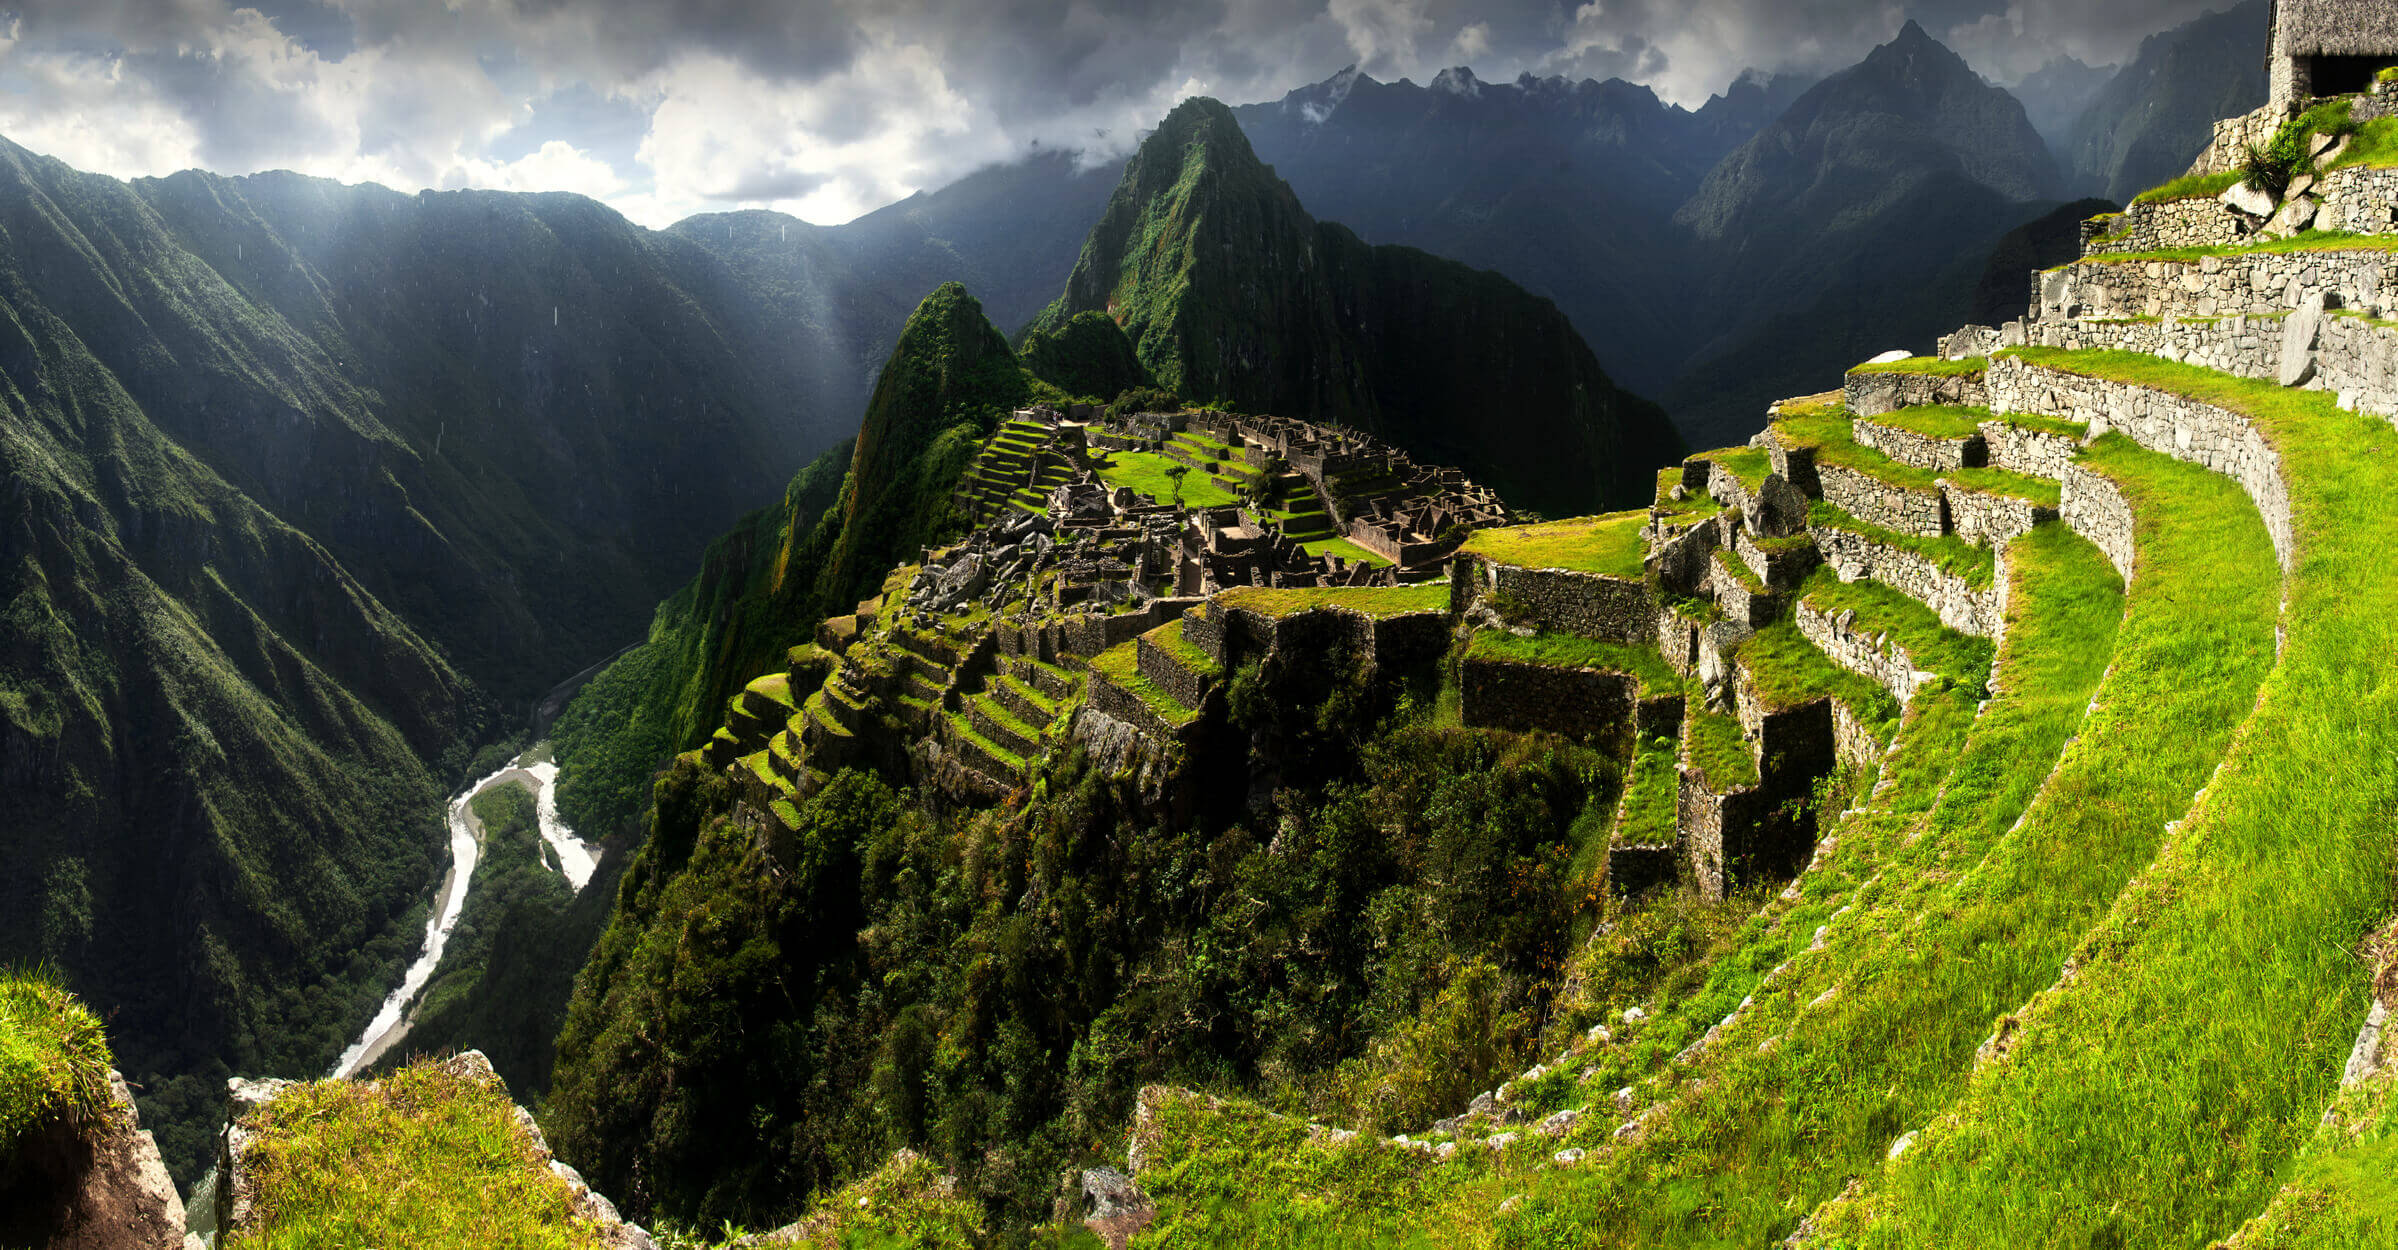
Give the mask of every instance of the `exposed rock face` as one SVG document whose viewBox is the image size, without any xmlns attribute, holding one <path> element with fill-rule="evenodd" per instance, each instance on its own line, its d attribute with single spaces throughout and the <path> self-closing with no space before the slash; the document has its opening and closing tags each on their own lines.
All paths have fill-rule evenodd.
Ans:
<svg viewBox="0 0 2398 1250">
<path fill-rule="evenodd" d="M 56 1125 L 25 1143 L 0 1190 L 0 1244 L 45 1246 L 52 1250 L 181 1250 L 185 1236 L 185 1210 L 150 1133 L 143 1130 L 128 1087 L 119 1074 L 110 1072 L 110 1102 L 99 1121 L 86 1125 Z"/>
</svg>

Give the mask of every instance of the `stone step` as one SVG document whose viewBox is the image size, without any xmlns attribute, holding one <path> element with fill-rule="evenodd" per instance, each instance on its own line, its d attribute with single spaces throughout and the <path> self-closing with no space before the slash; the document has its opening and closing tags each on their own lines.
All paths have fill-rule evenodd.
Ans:
<svg viewBox="0 0 2398 1250">
<path fill-rule="evenodd" d="M 1760 537 L 1744 526 L 1735 531 L 1733 550 L 1756 580 L 1768 591 L 1785 592 L 1796 587 L 1822 560 L 1811 536 L 1804 532 L 1781 538 Z"/>
<path fill-rule="evenodd" d="M 1038 727 L 1025 723 L 1001 706 L 996 698 L 986 694 L 965 700 L 965 709 L 971 726 L 992 743 L 1028 760 L 1042 754 L 1041 733 Z"/>
<path fill-rule="evenodd" d="M 1027 725 L 1044 726 L 1056 721 L 1061 704 L 1044 696 L 1015 676 L 1001 675 L 993 680 L 987 691 L 999 704 Z"/>
<path fill-rule="evenodd" d="M 1885 365 L 1861 365 L 1843 377 L 1843 405 L 1856 416 L 1875 416 L 1901 408 L 1923 406 L 1989 407 L 1987 388 L 1984 383 L 1987 361 L 1948 362 L 1932 358 L 1914 358 Z"/>
<path fill-rule="evenodd" d="M 1786 597 L 1773 592 L 1746 567 L 1738 557 L 1718 547 L 1711 555 L 1710 571 L 1704 587 L 1729 620 L 1752 629 L 1760 628 L 1782 618 Z"/>
<path fill-rule="evenodd" d="M 2088 440 L 2090 427 L 2084 422 L 2027 414 L 1995 414 L 1980 424 L 1992 468 L 2059 481 L 2081 448 Z"/>
<path fill-rule="evenodd" d="M 1923 470 L 1938 472 L 1986 463 L 1987 450 L 1979 424 L 1991 416 L 1986 408 L 1924 406 L 1896 409 L 1871 417 L 1852 418 L 1853 440 L 1862 447 L 1872 449 L 1898 463 Z"/>
<path fill-rule="evenodd" d="M 1952 531 L 1960 538 L 1987 547 L 2000 548 L 2045 521 L 2059 518 L 2061 497 L 2059 482 L 1995 469 L 1958 469 L 1940 481 Z"/>
<path fill-rule="evenodd" d="M 961 714 L 951 714 L 940 718 L 944 745 L 959 756 L 967 767 L 1003 782 L 1010 788 L 1022 785 L 1026 778 L 1026 766 L 1021 758 L 983 735 Z"/>
<path fill-rule="evenodd" d="M 1999 585 L 2004 579 L 1991 549 L 1978 547 L 1952 535 L 1932 540 L 1880 530 L 1834 509 L 1819 507 L 1809 520 L 1809 530 L 1823 559 L 1843 582 L 1869 578 L 1920 602 L 1950 628 L 1966 634 L 1995 638 L 2003 631 L 2004 605 Z"/>
</svg>

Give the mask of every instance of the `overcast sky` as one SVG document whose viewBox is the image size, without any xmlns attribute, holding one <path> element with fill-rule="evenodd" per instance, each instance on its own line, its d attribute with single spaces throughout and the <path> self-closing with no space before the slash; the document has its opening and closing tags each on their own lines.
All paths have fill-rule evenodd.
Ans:
<svg viewBox="0 0 2398 1250">
<path fill-rule="evenodd" d="M 1180 97 L 1206 93 L 1236 103 L 1272 98 L 1354 63 L 1386 81 L 1464 63 L 1488 81 L 1528 72 L 1643 81 L 1669 100 L 1696 107 L 1746 67 L 1826 72 L 1851 63 L 1913 16 L 1992 79 L 2010 83 L 2061 53 L 2095 65 L 2128 60 L 2140 39 L 2233 0 L 1422 0 L 310 0 L 0 0 L 0 135 L 81 168 L 130 178 L 196 167 L 232 174 L 279 168 L 403 189 L 477 187 L 585 192 L 654 227 L 696 212 L 767 206 L 829 225 L 1037 146 L 1120 151 Z"/>
</svg>

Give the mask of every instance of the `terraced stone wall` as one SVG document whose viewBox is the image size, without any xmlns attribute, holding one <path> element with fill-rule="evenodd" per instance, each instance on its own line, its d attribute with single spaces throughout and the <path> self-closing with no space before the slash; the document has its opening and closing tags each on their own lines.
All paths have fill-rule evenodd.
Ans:
<svg viewBox="0 0 2398 1250">
<path fill-rule="evenodd" d="M 1945 571 L 1927 558 L 1905 549 L 1887 546 L 1851 532 L 1816 526 L 1813 530 L 1819 548 L 1844 582 L 1870 577 L 1918 600 L 1933 610 L 1948 627 L 1966 633 L 1998 640 L 2003 634 L 2006 599 L 2005 552 L 1998 553 L 1998 568 L 1988 589 L 1978 589 L 1961 576 Z"/>
<path fill-rule="evenodd" d="M 1681 832 L 1681 858 L 1690 883 L 1705 897 L 1722 898 L 1727 890 L 1727 865 L 1741 863 L 1752 856 L 1760 839 L 1760 829 L 1771 806 L 1760 789 L 1753 787 L 1722 794 L 1711 792 L 1695 772 L 1684 768 L 1678 780 L 1677 825 Z"/>
<path fill-rule="evenodd" d="M 2324 297 L 2326 307 L 2362 310 L 2387 309 L 2398 303 L 2398 252 L 2363 251 L 2275 253 L 2203 257 L 2193 261 L 2081 261 L 2041 276 L 2037 319 L 2048 322 L 2079 317 L 2198 316 L 2264 316 L 2288 312 L 2315 296 Z"/>
<path fill-rule="evenodd" d="M 2365 234 L 2389 233 L 2398 226 L 2398 169 L 2356 167 L 2336 172 L 2324 180 L 2317 193 L 2323 198 L 2314 225 L 2317 230 L 2341 231 Z"/>
<path fill-rule="evenodd" d="M 2030 531 L 2038 522 L 2057 518 L 2056 511 L 2015 496 L 1966 490 L 1944 483 L 1943 495 L 1955 533 L 1967 541 L 1997 548 Z"/>
<path fill-rule="evenodd" d="M 1858 417 L 1852 424 L 1855 441 L 1900 463 L 1936 471 L 1982 464 L 1984 450 L 1979 439 L 1951 439 L 1939 438 Z"/>
<path fill-rule="evenodd" d="M 1493 564 L 1483 561 L 1490 592 L 1507 602 L 1510 615 L 1524 623 L 1588 637 L 1624 642 L 1645 642 L 1655 633 L 1655 604 L 1645 583 L 1597 574 Z"/>
<path fill-rule="evenodd" d="M 1160 716 L 1136 695 L 1121 688 L 1101 673 L 1092 672 L 1087 685 L 1088 705 L 1160 743 L 1178 741 L 1187 728 L 1174 726 Z"/>
<path fill-rule="evenodd" d="M 1853 415 L 1869 417 L 1912 406 L 1987 406 L 1979 375 L 1944 375 L 1896 372 L 1854 372 L 1845 376 L 1843 386 L 1844 404 Z"/>
<path fill-rule="evenodd" d="M 1879 683 L 1901 702 L 1911 699 L 1917 686 L 1917 671 L 1908 652 L 1886 634 L 1872 635 L 1855 627 L 1854 611 L 1827 614 L 1801 601 L 1794 606 L 1794 621 L 1800 633 L 1835 663 Z"/>
<path fill-rule="evenodd" d="M 2253 233 L 2249 222 L 2237 216 L 2215 196 L 2132 204 L 2121 216 L 2102 222 L 2104 234 L 2087 240 L 2082 251 L 2085 256 L 2236 245 Z"/>
<path fill-rule="evenodd" d="M 1845 704 L 1835 701 L 1832 706 L 1835 755 L 1841 767 L 1860 769 L 1868 767 L 1881 757 L 1887 745 L 1876 728 L 1865 723 Z"/>
<path fill-rule="evenodd" d="M 1769 589 L 1780 591 L 1792 589 L 1820 562 L 1820 553 L 1809 543 L 1788 543 L 1760 544 L 1754 534 L 1744 528 L 1734 534 L 1733 551 Z"/>
<path fill-rule="evenodd" d="M 2044 322 L 2029 326 L 2029 339 L 2034 345 L 2075 349 L 2109 349 L 2141 353 L 2250 378 L 2279 379 L 2287 318 L 2234 317 L 2208 320 Z M 2350 409 L 2388 418 L 2398 416 L 2398 326 L 2354 316 L 2328 315 L 2321 319 L 2314 356 L 2315 374 L 2308 387 L 2335 392 Z"/>
<path fill-rule="evenodd" d="M 1822 498 L 1834 506 L 1870 524 L 1902 533 L 1935 539 L 1949 531 L 1949 525 L 1940 493 L 1901 489 L 1868 474 L 1836 465 L 1819 465 L 1818 473 L 1822 486 Z"/>
<path fill-rule="evenodd" d="M 1634 722 L 1639 704 L 1640 680 L 1629 675 L 1601 670 L 1484 659 L 1467 659 L 1462 672 L 1462 720 L 1467 727 L 1552 732 L 1575 738 L 1605 738 Z"/>
<path fill-rule="evenodd" d="M 2077 465 L 2070 467 L 2064 477 L 2061 494 L 2063 518 L 2068 526 L 2103 552 L 2128 585 L 2132 581 L 2136 561 L 2135 518 L 2128 501 L 2114 483 L 2090 469 Z"/>
<path fill-rule="evenodd" d="M 2080 444 L 2078 440 L 2062 435 L 2026 429 L 2004 422 L 1993 421 L 1981 423 L 1990 466 L 2003 470 L 2055 480 L 2061 479 L 2066 467 L 2071 464 Z"/>
<path fill-rule="evenodd" d="M 2279 456 L 2245 417 L 2186 397 L 2036 367 L 2008 357 L 1994 364 L 1991 377 L 1994 411 L 2061 414 L 2091 423 L 2094 432 L 2118 428 L 2144 447 L 2208 469 L 2237 481 L 2259 508 L 2283 569 L 2289 568 L 2293 551 L 2288 489 Z"/>
<path fill-rule="evenodd" d="M 1137 644 L 1137 659 L 1140 672 L 1186 708 L 1198 708 L 1205 698 L 1209 683 L 1204 676 L 1185 667 L 1171 654 L 1144 636 Z"/>
</svg>

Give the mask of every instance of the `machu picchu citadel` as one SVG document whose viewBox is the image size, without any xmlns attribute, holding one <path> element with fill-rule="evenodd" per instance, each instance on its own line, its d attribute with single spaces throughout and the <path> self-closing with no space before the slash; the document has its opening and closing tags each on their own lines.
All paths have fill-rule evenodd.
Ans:
<svg viewBox="0 0 2398 1250">
<path fill-rule="evenodd" d="M 1438 1120 L 1382 1139 L 1162 1086 L 1142 1092 L 1128 1180 L 1141 1217 L 1186 1232 L 1227 1226 L 1193 1206 L 1192 1167 L 1222 1151 L 1342 1182 L 1339 1150 L 1374 1152 L 1419 1191 L 1470 1204 L 1504 1228 L 1542 1209 L 1643 1241 L 1663 1185 L 1702 1159 L 1728 1228 L 1827 1247 L 1984 1217 L 2100 1228 L 2107 1200 L 2190 1170 L 2226 1178 L 2121 1225 L 2218 1228 L 2233 1246 L 2273 1245 L 2344 1218 L 2343 1191 L 2312 1168 L 2374 1150 L 2398 1113 L 2382 1025 L 2398 993 L 2398 940 L 2368 927 L 2389 874 L 2387 704 L 2389 495 L 2398 459 L 2398 182 L 2368 125 L 2398 115 L 2398 73 L 2326 102 L 2306 94 L 2226 122 L 2184 182 L 2084 226 L 2081 257 L 2029 278 L 2031 314 L 1857 366 L 1832 389 L 1774 404 L 1763 434 L 1664 470 L 1645 510 L 1525 524 L 1486 491 L 1350 433 L 1283 418 L 1026 409 L 992 435 L 956 496 L 979 528 L 910 568 L 738 700 L 707 761 L 738 776 L 763 840 L 783 832 L 790 797 L 871 752 L 965 804 L 1007 803 L 1045 755 L 1072 749 L 1133 777 L 1155 820 L 1187 820 L 1207 788 L 1250 791 L 1223 697 L 1236 669 L 1347 665 L 1366 679 L 1432 663 L 1455 685 L 1457 723 L 1606 744 L 1626 762 L 1600 876 L 1618 900 L 1677 890 L 1751 901 L 1752 917 L 1698 985 L 1658 1001 L 1558 1000 L 1576 1027 L 1550 1060 Z M 2281 5 L 2296 82 L 2347 81 L 2336 11 L 2380 6 Z M 1823 1115 L 1840 1149 L 1759 1159 L 1765 1116 Z M 2277 135 L 2294 166 L 2279 189 L 2255 190 L 2240 162 Z M 1790 1083 L 1837 1070 L 1844 1085 L 1890 1089 L 1870 1107 Z M 1260 1220 L 1297 1219 L 1299 1196 L 1260 1178 Z M 2053 1127 L 2088 1113 L 2067 1153 Z"/>
<path fill-rule="evenodd" d="M 1581 80 L 1442 67 L 1421 87 L 1351 4 L 1300 23 L 1359 62 L 1282 98 L 1219 102 L 1205 73 L 1155 89 L 1042 63 L 991 13 L 977 53 L 1076 96 L 1089 151 L 959 90 L 981 72 L 929 49 L 898 88 L 945 119 L 906 143 L 869 133 L 890 101 L 840 98 L 860 150 L 1005 143 L 1013 156 L 919 191 L 691 141 L 718 208 L 652 230 L 603 195 L 355 186 L 293 174 L 94 175 L 0 142 L 0 846 L 0 1246 L 566 1248 L 1392 1246 L 2398 1250 L 2398 0 L 2248 0 L 2140 38 L 2156 13 L 1996 4 L 1929 15 L 1857 1 L 1853 36 L 1810 7 L 1569 5 Z M 1500 63 L 1506 13 L 1417 7 L 1411 38 Z M 724 53 L 712 90 L 856 93 L 856 74 L 794 84 Z M 597 176 L 551 144 L 475 177 Z M 791 216 L 797 198 L 888 195 L 840 227 Z M 678 203 L 653 133 L 625 203 Z M 666 109 L 561 85 L 547 113 Z M 0 13 L 0 77 L 51 28 Z M 1043 41 L 1111 34 L 1106 6 L 1072 6 Z M 748 132 L 824 135 L 795 93 Z M 829 58 L 848 20 L 809 12 L 786 23 Z M 729 46 L 763 25 L 671 13 Z"/>
</svg>

